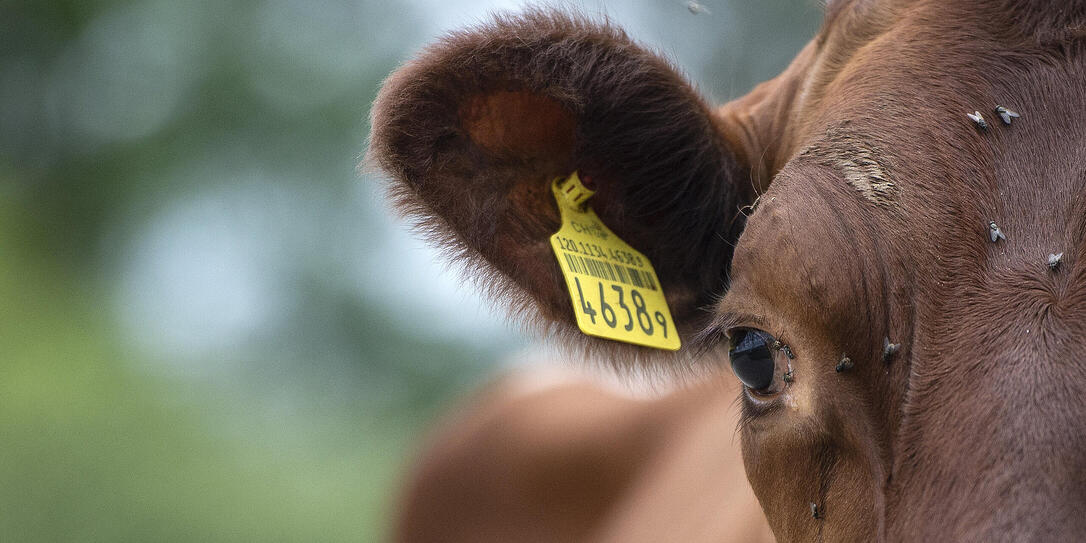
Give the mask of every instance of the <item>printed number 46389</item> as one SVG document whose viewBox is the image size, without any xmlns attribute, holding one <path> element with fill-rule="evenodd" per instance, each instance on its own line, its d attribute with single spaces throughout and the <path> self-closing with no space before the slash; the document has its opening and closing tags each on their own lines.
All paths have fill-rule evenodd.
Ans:
<svg viewBox="0 0 1086 543">
<path fill-rule="evenodd" d="M 630 297 L 634 306 L 634 312 L 625 302 L 625 288 L 613 284 L 610 288 L 617 292 L 619 309 L 625 312 L 625 319 L 624 330 L 628 332 L 633 330 L 635 321 L 645 334 L 651 336 L 655 331 L 653 320 L 659 325 L 665 339 L 668 335 L 665 317 L 661 311 L 657 311 L 650 317 L 646 303 L 641 293 L 635 288 L 630 288 Z M 579 279 L 574 276 L 582 311 L 595 324 L 597 315 L 601 316 L 605 324 L 611 328 L 617 328 L 619 321 L 619 316 L 612 305 L 606 301 L 603 282 L 598 282 L 598 298 L 600 309 L 597 313 L 591 302 L 586 300 Z"/>
</svg>

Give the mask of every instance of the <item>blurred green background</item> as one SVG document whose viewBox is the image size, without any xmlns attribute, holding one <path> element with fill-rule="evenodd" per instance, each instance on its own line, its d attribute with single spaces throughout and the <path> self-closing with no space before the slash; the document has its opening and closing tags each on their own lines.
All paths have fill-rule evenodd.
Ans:
<svg viewBox="0 0 1086 543">
<path fill-rule="evenodd" d="M 534 349 L 442 264 L 438 252 L 418 242 L 382 203 L 380 182 L 355 173 L 368 131 L 368 108 L 384 75 L 441 32 L 479 20 L 491 9 L 517 9 L 517 2 L 310 0 L 0 1 L 0 541 L 374 541 L 385 535 L 395 490 L 422 430 L 451 401 Z M 812 0 L 704 1 L 708 13 L 693 14 L 683 0 L 562 3 L 593 13 L 607 13 L 643 42 L 671 56 L 717 102 L 736 96 L 781 70 L 820 24 L 820 7 Z"/>
</svg>

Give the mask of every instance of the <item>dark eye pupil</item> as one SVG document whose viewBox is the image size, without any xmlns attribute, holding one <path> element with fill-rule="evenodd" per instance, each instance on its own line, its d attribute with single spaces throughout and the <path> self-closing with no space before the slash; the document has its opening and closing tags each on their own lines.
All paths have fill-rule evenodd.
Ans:
<svg viewBox="0 0 1086 543">
<path fill-rule="evenodd" d="M 775 362 L 771 347 L 774 341 L 773 337 L 761 330 L 744 330 L 736 332 L 733 338 L 733 346 L 730 351 L 731 366 L 736 376 L 749 388 L 756 390 L 766 389 L 772 384 L 775 370 Z"/>
</svg>

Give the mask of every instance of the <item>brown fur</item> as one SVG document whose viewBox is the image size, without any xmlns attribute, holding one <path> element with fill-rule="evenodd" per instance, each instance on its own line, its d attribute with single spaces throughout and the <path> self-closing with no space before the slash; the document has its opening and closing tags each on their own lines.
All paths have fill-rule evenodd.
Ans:
<svg viewBox="0 0 1086 543">
<path fill-rule="evenodd" d="M 569 330 L 570 308 L 545 240 L 558 224 L 545 187 L 551 177 L 577 167 L 600 180 L 599 210 L 609 224 L 656 260 L 665 289 L 683 319 L 686 334 L 717 348 L 734 328 L 763 329 L 789 346 L 795 357 L 777 359 L 793 373 L 770 394 L 742 393 L 742 449 L 747 475 L 779 541 L 1076 541 L 1086 528 L 1086 276 L 1086 31 L 1086 1 L 1082 0 L 839 0 L 829 4 L 824 28 L 781 76 L 711 113 L 667 65 L 637 47 L 611 26 L 536 12 L 451 37 L 391 77 L 375 107 L 372 157 L 399 182 L 401 199 L 470 258 L 479 258 L 526 293 L 545 318 Z M 673 511 L 677 479 L 658 480 L 644 510 Z M 636 357 L 604 341 L 583 339 L 623 364 Z M 623 460 L 617 463 L 637 485 L 649 476 L 643 465 Z M 992 111 L 1000 104 L 1023 116 L 1005 127 Z M 546 113 L 547 120 L 522 129 L 525 108 Z M 989 129 L 980 131 L 965 115 L 977 109 L 988 118 Z M 883 363 L 884 337 L 902 345 L 895 358 Z M 685 457 L 674 462 L 710 473 L 715 466 Z M 1008 238 L 992 244 L 987 222 L 996 221 Z M 1046 254 L 1063 252 L 1064 260 L 1056 272 L 1045 266 Z M 758 204 L 748 220 L 735 214 L 759 193 Z M 637 517 L 623 517 L 617 529 L 638 530 Z M 834 370 L 844 354 L 855 364 L 847 373 Z M 718 350 L 706 361 L 726 366 Z M 681 426 L 690 413 L 663 423 Z M 711 300 L 703 320 L 696 309 Z"/>
<path fill-rule="evenodd" d="M 431 438 L 406 488 L 406 496 L 395 530 L 396 541 L 411 543 L 464 541 L 476 543 L 584 541 L 631 542 L 715 540 L 739 543 L 771 543 L 773 539 L 744 475 L 734 429 L 739 416 L 734 384 L 719 379 L 655 399 L 635 399 L 614 394 L 574 374 L 556 378 L 529 373 L 506 376 L 474 397 L 467 408 L 446 420 Z M 666 509 L 660 506 L 661 492 L 667 492 Z M 689 519 L 676 527 L 675 521 Z"/>
</svg>

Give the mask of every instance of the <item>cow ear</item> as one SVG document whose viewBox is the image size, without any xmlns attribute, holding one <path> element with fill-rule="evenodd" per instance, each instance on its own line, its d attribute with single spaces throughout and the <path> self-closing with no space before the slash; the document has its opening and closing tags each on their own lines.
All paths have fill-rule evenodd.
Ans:
<svg viewBox="0 0 1086 543">
<path fill-rule="evenodd" d="M 685 340 L 709 318 L 703 308 L 722 292 L 734 242 L 744 223 L 738 209 L 754 200 L 748 172 L 729 149 L 718 118 L 678 72 L 659 56 L 638 46 L 616 27 L 565 15 L 534 11 L 518 16 L 500 16 L 485 25 L 446 36 L 387 78 L 373 107 L 368 161 L 388 174 L 395 203 L 440 244 L 469 261 L 469 269 L 481 271 L 493 295 L 557 330 L 577 333 L 571 300 L 548 239 L 560 226 L 560 214 L 550 187 L 552 179 L 577 171 L 596 186 L 591 204 L 606 226 L 653 262 L 681 335 Z M 621 350 L 617 343 L 582 336 L 587 341 Z M 647 354 L 643 348 L 628 346 L 636 354 Z"/>
</svg>

